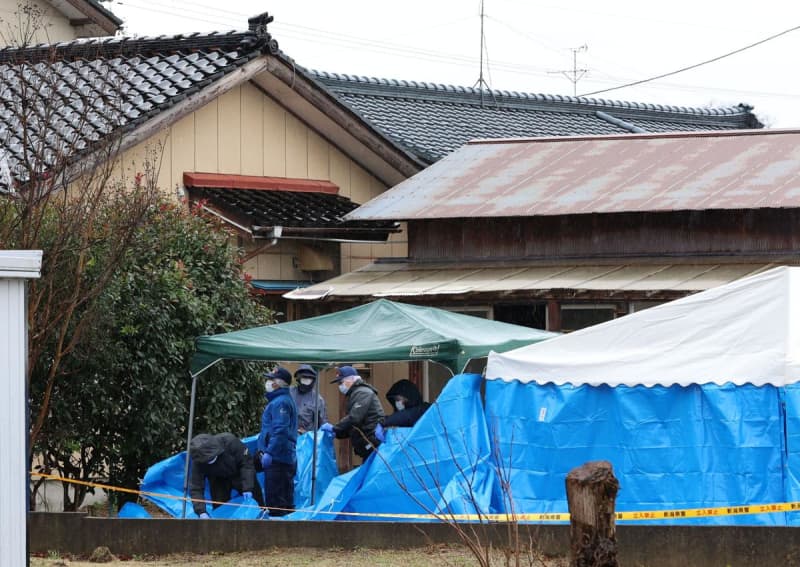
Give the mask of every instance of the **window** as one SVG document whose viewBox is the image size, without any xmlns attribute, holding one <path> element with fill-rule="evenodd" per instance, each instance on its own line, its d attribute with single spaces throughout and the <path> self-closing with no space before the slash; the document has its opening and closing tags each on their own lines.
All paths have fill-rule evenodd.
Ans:
<svg viewBox="0 0 800 567">
<path fill-rule="evenodd" d="M 561 332 L 569 332 L 577 330 L 614 319 L 617 309 L 616 304 L 561 304 Z"/>
</svg>

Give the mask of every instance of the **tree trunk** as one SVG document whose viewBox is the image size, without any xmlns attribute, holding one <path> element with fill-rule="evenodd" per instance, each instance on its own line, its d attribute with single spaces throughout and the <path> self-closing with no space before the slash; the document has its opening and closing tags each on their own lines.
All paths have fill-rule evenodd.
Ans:
<svg viewBox="0 0 800 567">
<path fill-rule="evenodd" d="M 571 470 L 566 478 L 566 488 L 570 515 L 571 557 L 570 567 L 618 567 L 615 527 L 615 500 L 619 484 L 613 473 L 611 463 L 604 461 L 593 461 Z"/>
</svg>

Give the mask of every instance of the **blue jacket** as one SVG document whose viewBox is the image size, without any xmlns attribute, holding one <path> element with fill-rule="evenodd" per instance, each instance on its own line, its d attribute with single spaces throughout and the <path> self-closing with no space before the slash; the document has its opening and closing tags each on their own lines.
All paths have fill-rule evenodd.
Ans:
<svg viewBox="0 0 800 567">
<path fill-rule="evenodd" d="M 257 450 L 271 454 L 274 461 L 289 464 L 296 464 L 297 416 L 296 407 L 290 395 L 288 388 L 281 388 L 265 395 L 268 401 L 262 416 L 261 429 L 257 442 Z"/>
</svg>

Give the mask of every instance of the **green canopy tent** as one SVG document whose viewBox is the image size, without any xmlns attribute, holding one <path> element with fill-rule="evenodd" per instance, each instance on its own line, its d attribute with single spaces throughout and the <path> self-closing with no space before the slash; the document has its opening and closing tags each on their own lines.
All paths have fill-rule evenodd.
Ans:
<svg viewBox="0 0 800 567">
<path fill-rule="evenodd" d="M 335 313 L 306 319 L 198 338 L 196 342 L 196 353 L 192 361 L 192 374 L 196 375 L 222 359 L 289 361 L 324 364 L 341 361 L 378 362 L 429 360 L 439 362 L 455 373 L 462 371 L 470 359 L 484 357 L 491 351 L 503 352 L 550 338 L 553 333 L 433 308 L 404 304 L 381 299 L 370 303 Z"/>
<path fill-rule="evenodd" d="M 503 352 L 551 338 L 555 333 L 494 321 L 435 308 L 404 304 L 381 299 L 370 303 L 331 314 L 300 320 L 198 338 L 191 366 L 192 383 L 187 445 L 192 436 L 197 377 L 205 370 L 224 359 L 300 362 L 324 366 L 343 361 L 362 362 L 391 362 L 425 360 L 435 361 L 445 366 L 454 374 L 463 370 L 471 359 L 485 357 L 490 351 Z M 188 483 L 188 462 L 187 458 L 185 483 Z"/>
</svg>

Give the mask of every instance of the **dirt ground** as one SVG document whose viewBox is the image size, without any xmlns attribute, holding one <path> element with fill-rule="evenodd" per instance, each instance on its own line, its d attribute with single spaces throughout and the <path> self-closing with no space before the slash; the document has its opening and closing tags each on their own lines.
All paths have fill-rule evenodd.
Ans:
<svg viewBox="0 0 800 567">
<path fill-rule="evenodd" d="M 275 549 L 259 552 L 221 554 L 186 554 L 161 557 L 131 557 L 115 558 L 105 563 L 91 562 L 86 558 L 59 557 L 53 554 L 46 557 L 31 557 L 30 567 L 93 567 L 99 564 L 124 566 L 169 567 L 209 566 L 224 567 L 422 567 L 442 566 L 463 567 L 477 565 L 476 559 L 464 547 L 443 545 L 411 550 L 389 550 L 357 549 L 353 550 L 297 548 L 287 549 Z M 565 558 L 549 559 L 524 555 L 519 564 L 529 567 L 565 567 L 569 564 Z M 497 552 L 492 555 L 492 565 L 503 566 L 507 563 L 502 553 Z M 514 565 L 513 559 L 509 565 Z"/>
</svg>

